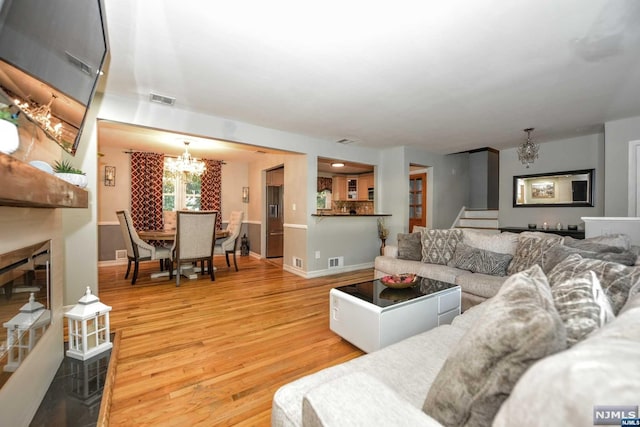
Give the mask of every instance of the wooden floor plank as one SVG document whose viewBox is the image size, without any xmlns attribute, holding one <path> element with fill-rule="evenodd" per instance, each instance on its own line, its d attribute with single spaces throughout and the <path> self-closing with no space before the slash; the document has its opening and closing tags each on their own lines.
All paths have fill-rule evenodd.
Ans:
<svg viewBox="0 0 640 427">
<path fill-rule="evenodd" d="M 215 264 L 219 266 L 214 283 L 206 275 L 196 280 L 181 280 L 180 288 L 167 279 L 150 279 L 149 274 L 157 269 L 157 263 L 143 263 L 135 286 L 123 278 L 127 266 L 108 266 L 99 268 L 100 301 L 112 306 L 111 329 L 119 332 L 118 366 L 112 379 L 111 404 L 107 418 L 110 426 L 269 426 L 272 397 L 278 387 L 302 376 L 362 355 L 361 351 L 329 330 L 329 290 L 336 286 L 373 279 L 373 270 L 369 269 L 312 279 L 305 279 L 284 271 L 278 263 L 238 256 L 239 272 L 229 269 L 217 257 Z"/>
</svg>

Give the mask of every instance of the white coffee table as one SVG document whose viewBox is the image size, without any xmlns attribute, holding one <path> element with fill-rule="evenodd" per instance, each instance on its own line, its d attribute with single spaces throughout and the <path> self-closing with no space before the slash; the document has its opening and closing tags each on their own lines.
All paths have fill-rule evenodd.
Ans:
<svg viewBox="0 0 640 427">
<path fill-rule="evenodd" d="M 440 325 L 451 323 L 454 317 L 460 314 L 461 300 L 461 291 L 459 285 L 423 278 L 419 278 L 415 286 L 405 289 L 393 289 L 385 287 L 380 280 L 376 280 L 335 288 L 330 291 L 330 329 L 343 338 L 368 353 Z"/>
</svg>

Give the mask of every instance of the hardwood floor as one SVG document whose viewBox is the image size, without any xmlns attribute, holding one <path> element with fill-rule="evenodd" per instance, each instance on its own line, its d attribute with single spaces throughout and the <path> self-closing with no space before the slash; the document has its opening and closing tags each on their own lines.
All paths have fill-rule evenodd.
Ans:
<svg viewBox="0 0 640 427">
<path fill-rule="evenodd" d="M 111 314 L 111 329 L 119 332 L 119 355 L 112 386 L 112 400 L 108 417 L 110 426 L 222 426 L 226 425 L 269 426 L 272 396 L 278 387 L 299 377 L 359 356 L 362 352 L 329 330 L 329 291 L 332 287 L 373 279 L 372 269 L 307 280 L 282 270 L 279 264 L 238 256 L 239 272 L 226 268 L 223 258 L 216 257 L 216 280 L 212 283 L 206 275 L 196 280 L 182 280 L 179 288 L 167 279 L 150 279 L 148 275 L 159 267 L 156 262 L 143 263 L 136 286 L 123 278 L 127 266 L 99 267 L 99 293 L 101 301 L 113 307 Z"/>
</svg>

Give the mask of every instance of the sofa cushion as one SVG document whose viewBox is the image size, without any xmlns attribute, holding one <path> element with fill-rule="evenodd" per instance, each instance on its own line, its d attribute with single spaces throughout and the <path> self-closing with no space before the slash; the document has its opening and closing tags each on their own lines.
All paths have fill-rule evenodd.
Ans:
<svg viewBox="0 0 640 427">
<path fill-rule="evenodd" d="M 631 266 L 636 263 L 637 256 L 632 252 L 609 246 L 601 246 L 598 251 L 592 251 L 561 245 L 556 245 L 543 253 L 542 262 L 543 270 L 547 273 L 553 269 L 556 265 L 568 256 L 572 254 L 580 254 L 583 258 L 598 259 L 618 263 Z M 605 250 L 607 248 L 613 249 L 613 252 Z"/>
<path fill-rule="evenodd" d="M 408 234 L 398 233 L 397 238 L 397 248 L 398 246 L 397 258 L 402 259 L 418 261 L 421 261 L 422 255 L 422 248 L 421 233 L 410 233 Z"/>
<path fill-rule="evenodd" d="M 563 237 L 551 234 L 540 233 L 522 232 L 518 238 L 518 244 L 514 257 L 507 270 L 508 275 L 523 271 L 536 264 L 542 265 L 542 257 L 544 252 L 561 243 Z"/>
<path fill-rule="evenodd" d="M 508 276 L 495 276 L 478 273 L 473 273 L 471 274 L 461 275 L 457 276 L 454 283 L 460 286 L 462 291 L 466 293 L 488 298 L 495 296 L 498 292 L 503 284 L 507 280 Z"/>
<path fill-rule="evenodd" d="M 404 260 L 385 256 L 379 256 L 375 258 L 374 264 L 376 272 L 376 279 L 385 275 L 390 275 L 408 273 L 414 273 L 421 277 L 425 277 L 450 283 L 456 283 L 456 278 L 461 275 L 466 275 L 473 274 L 468 271 L 455 268 L 444 265 L 432 264 L 428 264 L 417 261 Z"/>
<path fill-rule="evenodd" d="M 458 229 L 429 229 L 422 232 L 422 262 L 435 264 L 446 265 L 452 259 L 458 242 L 462 241 L 462 231 Z"/>
<path fill-rule="evenodd" d="M 567 257 L 553 268 L 548 275 L 549 282 L 552 287 L 586 271 L 591 270 L 595 272 L 603 288 L 611 303 L 615 315 L 617 315 L 627 300 L 631 288 L 640 281 L 640 267 L 630 267 L 617 263 L 593 259 L 585 259 L 576 253 Z"/>
<path fill-rule="evenodd" d="M 617 248 L 621 250 L 629 250 L 631 245 L 631 241 L 629 236 L 625 234 L 614 234 L 612 235 L 606 235 L 598 236 L 582 239 L 576 239 L 569 237 L 565 237 L 564 241 L 564 245 L 584 250 L 595 251 L 605 251 L 612 252 L 611 247 Z"/>
<path fill-rule="evenodd" d="M 505 276 L 507 268 L 513 257 L 513 255 L 494 252 L 489 250 L 474 248 L 461 242 L 458 243 L 452 259 L 448 264 L 450 266 L 474 272 L 497 276 Z"/>
<path fill-rule="evenodd" d="M 518 243 L 518 234 L 509 232 L 497 233 L 491 233 L 484 231 L 469 229 L 463 229 L 463 243 L 472 247 L 479 249 L 489 250 L 494 252 L 506 254 L 515 255 L 516 250 Z"/>
<path fill-rule="evenodd" d="M 594 405 L 638 405 L 640 393 L 640 370 L 637 365 L 640 358 L 640 303 L 595 332 L 587 339 L 577 344 L 570 349 L 544 359 L 534 364 L 517 383 L 508 399 L 503 404 L 493 423 L 493 427 L 530 426 L 554 426 L 577 427 L 593 425 Z"/>
<path fill-rule="evenodd" d="M 423 406 L 424 411 L 447 426 L 480 425 L 490 425 L 500 406 L 524 371 L 537 360 L 566 348 L 566 337 L 563 324 L 554 306 L 550 289 L 544 273 L 538 265 L 514 275 L 507 279 L 496 296 L 486 301 L 482 315 L 452 350 L 429 391 Z"/>
<path fill-rule="evenodd" d="M 567 345 L 570 347 L 583 339 L 588 335 L 614 318 L 613 311 L 610 303 L 604 292 L 596 275 L 593 271 L 586 271 L 553 286 L 551 290 L 555 306 L 564 324 L 567 335 Z"/>
</svg>

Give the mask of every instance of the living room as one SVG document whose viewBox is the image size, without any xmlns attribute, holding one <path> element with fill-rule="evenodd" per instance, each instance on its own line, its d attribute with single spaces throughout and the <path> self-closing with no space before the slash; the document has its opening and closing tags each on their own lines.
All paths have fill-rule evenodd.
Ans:
<svg viewBox="0 0 640 427">
<path fill-rule="evenodd" d="M 429 90 L 406 98 L 411 105 L 429 104 L 429 108 L 413 110 L 406 106 L 379 116 L 379 106 L 396 103 L 389 90 L 379 91 L 350 107 L 342 109 L 344 91 L 322 91 L 325 86 L 313 79 L 298 96 L 306 101 L 299 106 L 285 102 L 279 111 L 284 120 L 271 123 L 259 113 L 270 109 L 278 98 L 276 88 L 256 87 L 264 68 L 249 69 L 242 56 L 235 62 L 227 55 L 226 62 L 235 64 L 237 74 L 251 76 L 253 95 L 208 111 L 187 105 L 187 81 L 198 81 L 199 101 L 221 99 L 228 84 L 211 70 L 193 76 L 181 67 L 182 53 L 197 59 L 210 49 L 204 42 L 195 46 L 179 34 L 190 34 L 189 40 L 205 40 L 207 27 L 224 26 L 224 12 L 208 11 L 217 21 L 190 27 L 192 10 L 144 4 L 133 14 L 122 1 L 105 5 L 111 49 L 110 62 L 90 110 L 76 156 L 68 158 L 88 175 L 90 201 L 88 209 L 43 210 L 2 206 L 3 253 L 38 239 L 53 238 L 57 266 L 54 275 L 55 327 L 47 339 L 54 348 L 62 337 L 62 308 L 75 304 L 88 284 L 98 295 L 98 198 L 103 164 L 97 161 L 99 151 L 98 120 L 111 121 L 303 154 L 301 161 L 247 164 L 246 186 L 258 189 L 264 169 L 283 163 L 288 172 L 285 185 L 291 190 L 285 203 L 290 242 L 283 261 L 290 265 L 294 256 L 303 260 L 302 276 L 324 273 L 326 262 L 315 262 L 315 254 L 345 256 L 345 270 L 371 267 L 380 247 L 374 220 L 314 218 L 317 157 L 326 157 L 371 164 L 376 170 L 376 211 L 384 214 L 392 245 L 397 233 L 408 231 L 407 181 L 412 163 L 429 167 L 432 189 L 428 226 L 448 229 L 462 207 L 468 204 L 471 181 L 467 150 L 495 146 L 500 150 L 500 224 L 522 226 L 530 223 L 579 224 L 582 216 L 631 216 L 629 173 L 630 156 L 629 141 L 640 140 L 640 107 L 637 102 L 638 67 L 637 32 L 621 16 L 638 18 L 638 8 L 629 1 L 615 9 L 608 1 L 588 9 L 578 1 L 559 6 L 529 7 L 489 41 L 493 49 L 520 26 L 537 35 L 522 35 L 522 55 L 508 56 L 514 75 L 497 77 L 497 68 L 507 68 L 501 59 L 491 59 L 490 49 L 460 48 L 452 35 L 439 49 L 453 51 L 449 67 L 466 70 L 482 64 L 481 70 L 469 71 L 464 80 L 449 81 L 443 77 L 449 72 L 432 61 L 418 66 L 410 61 L 411 54 L 397 58 L 385 49 L 383 58 L 368 65 L 345 74 L 348 65 L 316 51 L 312 62 L 319 70 L 332 69 L 328 81 L 342 76 L 352 87 L 359 87 L 359 79 L 373 69 L 384 76 L 370 85 L 382 88 L 397 64 L 400 75 L 421 87 L 434 80 Z M 526 173 L 542 173 L 595 168 L 594 208 L 514 208 L 512 204 L 512 176 Z M 573 36 L 583 35 L 575 49 L 589 58 L 570 56 L 581 65 L 574 71 L 587 73 L 586 81 L 575 87 L 567 76 L 559 83 L 554 74 L 566 66 L 566 55 L 554 68 L 543 53 L 547 38 L 531 46 L 540 31 L 531 28 L 527 17 L 535 17 L 536 27 L 563 26 L 561 20 L 580 10 L 584 18 L 567 24 Z M 324 110 L 338 109 L 335 115 L 347 118 L 333 129 L 323 113 L 309 128 L 293 123 L 294 109 L 306 109 L 312 99 L 324 100 L 333 94 L 333 104 L 324 104 Z M 418 132 L 410 138 L 400 130 L 380 135 L 387 141 L 368 144 L 367 138 L 345 147 L 334 141 L 361 132 L 372 139 L 380 124 L 401 130 L 407 124 L 399 115 L 434 131 Z M 534 139 L 541 142 L 539 156 L 528 170 L 518 161 L 517 146 L 525 139 L 522 129 L 535 125 Z M 473 10 L 470 5 L 458 5 L 465 12 L 453 26 L 472 25 L 471 11 L 495 24 L 503 18 L 498 6 L 484 4 Z M 603 50 L 584 53 L 593 24 L 603 35 L 610 31 L 625 40 L 618 46 L 597 45 Z M 22 161 L 65 158 L 51 142 L 44 141 Z M 148 92 L 159 89 L 178 95 L 178 104 L 173 108 L 148 102 Z M 392 18 L 407 18 L 407 29 L 437 24 L 434 10 L 426 22 L 400 14 L 395 5 Z M 225 55 L 249 42 L 241 36 L 243 29 L 231 37 L 237 41 L 210 55 L 221 61 Z M 133 67 L 123 46 L 129 46 L 138 56 L 146 48 L 151 54 Z M 46 378 L 52 363 L 33 360 L 35 377 Z M 172 23 L 155 33 L 141 26 L 170 21 L 170 17 L 183 21 L 179 26 Z M 358 38 L 335 39 L 326 35 L 333 44 L 345 43 L 353 54 Z M 275 51 L 271 41 L 256 52 L 258 62 Z M 165 52 L 165 65 L 150 65 L 157 48 Z M 118 89 L 130 79 L 144 81 L 139 88 Z M 464 38 L 481 38 L 489 32 L 482 27 Z M 260 216 L 249 208 L 246 221 L 260 223 Z M 394 38 L 394 31 L 377 34 L 376 42 Z M 349 27 L 350 20 L 337 20 L 335 31 Z M 429 43 L 438 39 L 438 31 L 422 35 Z M 485 106 L 480 100 L 495 97 L 504 101 Z M 258 107 L 253 117 L 245 112 L 254 101 Z M 582 95 L 570 97 L 562 88 L 566 86 Z M 373 111 L 363 117 L 354 113 L 365 107 Z M 133 35 L 155 34 L 145 42 Z M 517 51 L 517 45 L 509 45 L 503 52 Z M 409 90 L 403 85 L 396 89 L 406 96 Z M 574 118 L 572 105 L 584 115 Z M 377 16 L 376 24 L 390 21 Z M 450 95 L 434 101 L 440 92 Z M 228 34 L 221 34 L 214 41 L 224 40 Z M 321 22 L 334 22 L 326 15 Z M 566 49 L 558 42 L 556 50 Z M 458 92 L 460 86 L 471 91 Z M 584 104 L 592 106 L 585 113 Z M 449 130 L 448 139 L 442 129 Z"/>
</svg>

